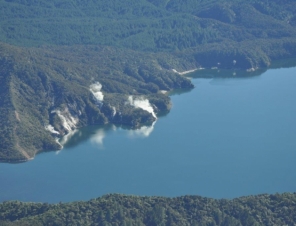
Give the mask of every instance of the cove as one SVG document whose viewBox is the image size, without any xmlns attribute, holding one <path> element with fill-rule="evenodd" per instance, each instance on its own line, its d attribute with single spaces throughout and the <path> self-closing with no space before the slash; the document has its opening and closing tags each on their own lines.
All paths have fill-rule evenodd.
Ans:
<svg viewBox="0 0 296 226">
<path fill-rule="evenodd" d="M 230 198 L 263 193 L 296 192 L 296 104 L 296 67 L 270 69 L 259 74 L 240 75 L 233 71 L 201 71 L 190 75 L 196 88 L 186 92 L 175 92 L 171 94 L 173 106 L 169 114 L 160 117 L 153 126 L 134 131 L 112 126 L 93 126 L 82 129 L 64 139 L 65 147 L 62 151 L 40 154 L 32 161 L 20 164 L 0 164 L 0 201 L 15 200 L 53 203 L 86 200 L 110 193 L 118 193 L 149 196 L 165 196 L 198 195 L 216 198 Z"/>
</svg>

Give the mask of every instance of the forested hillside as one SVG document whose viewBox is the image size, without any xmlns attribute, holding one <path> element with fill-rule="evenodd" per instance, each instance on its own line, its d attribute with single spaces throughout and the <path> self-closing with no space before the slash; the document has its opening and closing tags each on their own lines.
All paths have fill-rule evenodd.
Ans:
<svg viewBox="0 0 296 226">
<path fill-rule="evenodd" d="M 155 121 L 158 113 L 170 110 L 170 98 L 162 93 L 178 88 L 193 88 L 191 82 L 173 70 L 182 71 L 199 68 L 234 68 L 251 71 L 269 66 L 273 60 L 296 57 L 296 2 L 292 0 L 247 1 L 241 0 L 213 0 L 209 1 L 199 0 L 140 0 L 112 1 L 56 0 L 52 1 L 38 0 L 0 0 L 0 120 L 0 161 L 24 161 L 32 158 L 41 151 L 63 148 L 58 139 L 76 128 L 93 124 L 113 123 L 119 125 L 126 125 L 136 128 Z"/>
<path fill-rule="evenodd" d="M 263 39 L 267 41 L 269 39 L 291 38 L 295 37 L 295 2 L 291 0 L 284 1 L 260 1 L 256 0 L 250 1 L 237 0 L 233 1 L 225 0 L 205 1 L 201 0 L 181 1 L 176 0 L 166 1 L 141 0 L 113 1 L 83 1 L 79 0 L 55 1 L 23 1 L 13 0 L 11 1 L 1 1 L 1 40 L 12 44 L 30 46 L 44 44 L 72 45 L 79 44 L 87 44 L 110 45 L 148 51 L 159 51 L 168 50 L 173 51 L 186 49 L 212 43 L 219 43 L 230 41 L 235 43 L 247 40 Z"/>
<path fill-rule="evenodd" d="M 186 196 L 175 198 L 153 197 L 144 197 L 117 195 L 108 195 L 85 202 L 76 202 L 65 204 L 62 203 L 54 205 L 43 203 L 35 203 L 7 202 L 0 204 L 0 224 L 4 226 L 47 225 L 72 225 L 109 226 L 124 225 L 171 226 L 175 225 L 190 226 L 251 226 L 296 225 L 296 194 L 285 193 L 287 194 L 263 195 L 244 197 L 231 200 L 222 199 L 218 200 L 196 196 Z"/>
<path fill-rule="evenodd" d="M 256 0 L 248 1 L 239 0 L 233 1 L 226 0 L 204 1 L 200 0 L 182 1 L 177 0 L 165 1 L 142 0 L 114 1 L 109 2 L 103 1 L 83 1 L 79 0 L 57 1 L 1 1 L 0 30 L 0 40 L 7 43 L 25 46 L 56 45 L 104 45 L 122 47 L 140 51 L 156 52 L 163 51 L 176 52 L 181 51 L 195 56 L 197 62 L 205 67 L 214 67 L 219 62 L 219 67 L 255 68 L 269 65 L 271 60 L 295 55 L 296 18 L 295 14 L 296 2 L 291 0 L 283 1 L 272 0 L 268 1 L 260 1 Z M 236 66 L 231 63 L 235 58 L 237 62 Z"/>
<path fill-rule="evenodd" d="M 55 139 L 69 133 L 76 128 L 88 125 L 112 123 L 138 129 L 141 125 L 151 124 L 155 119 L 154 113 L 167 112 L 170 108 L 170 98 L 160 91 L 193 87 L 189 80 L 167 69 L 160 69 L 168 64 L 173 63 L 180 68 L 185 67 L 179 63 L 184 62 L 188 67 L 193 66 L 181 59 L 164 54 L 144 54 L 132 51 L 106 47 L 91 46 L 61 47 L 26 48 L 16 47 L 0 43 L 0 49 L 4 56 L 0 68 L 3 88 L 0 103 L 1 107 L 0 116 L 0 135 L 1 145 L 0 160 L 7 161 L 21 161 L 30 159 L 41 150 L 56 150 L 63 147 Z M 149 112 L 140 107 L 140 103 L 150 106 L 153 112 Z M 98 86 L 96 91 L 92 90 L 92 86 Z M 98 99 L 95 95 L 101 95 L 103 99 Z M 135 105 L 137 100 L 139 106 Z"/>
</svg>

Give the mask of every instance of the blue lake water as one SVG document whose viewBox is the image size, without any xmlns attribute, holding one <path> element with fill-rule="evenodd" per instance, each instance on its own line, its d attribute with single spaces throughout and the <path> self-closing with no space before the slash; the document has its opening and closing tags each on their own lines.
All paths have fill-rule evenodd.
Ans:
<svg viewBox="0 0 296 226">
<path fill-rule="evenodd" d="M 52 203 L 79 200 L 86 200 L 110 193 L 119 193 L 139 195 L 176 196 L 188 194 L 219 198 L 231 198 L 262 193 L 289 192 L 296 192 L 296 89 L 296 67 L 292 68 L 271 69 L 259 76 L 200 79 L 192 79 L 196 88 L 188 92 L 171 94 L 173 106 L 170 113 L 158 119 L 154 126 L 135 131 L 126 130 L 112 126 L 83 128 L 75 133 L 62 151 L 40 154 L 32 161 L 20 164 L 0 164 L 0 201 L 11 200 L 46 202 Z"/>
</svg>

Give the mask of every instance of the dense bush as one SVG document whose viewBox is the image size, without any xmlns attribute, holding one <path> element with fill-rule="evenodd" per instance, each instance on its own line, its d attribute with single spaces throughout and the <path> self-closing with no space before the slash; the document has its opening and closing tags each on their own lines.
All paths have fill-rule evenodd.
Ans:
<svg viewBox="0 0 296 226">
<path fill-rule="evenodd" d="M 296 211 L 295 207 L 296 199 L 296 194 L 284 193 L 286 194 L 262 195 L 243 197 L 231 200 L 218 200 L 196 196 L 186 196 L 175 198 L 127 196 L 121 195 L 108 195 L 85 202 L 76 202 L 64 204 L 52 204 L 12 202 L 5 202 L 0 205 L 0 224 L 5 226 L 10 225 L 97 225 L 158 225 L 170 226 L 175 225 L 229 226 L 245 226 L 292 225 L 296 225 Z"/>
</svg>

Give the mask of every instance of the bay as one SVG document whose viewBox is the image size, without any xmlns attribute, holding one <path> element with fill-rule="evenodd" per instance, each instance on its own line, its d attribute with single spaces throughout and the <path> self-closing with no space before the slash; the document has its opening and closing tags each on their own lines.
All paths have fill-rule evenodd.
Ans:
<svg viewBox="0 0 296 226">
<path fill-rule="evenodd" d="M 14 200 L 55 203 L 90 199 L 111 193 L 119 193 L 136 195 L 173 197 L 183 195 L 198 195 L 216 198 L 230 198 L 263 193 L 296 192 L 296 117 L 296 67 L 289 68 L 269 69 L 260 75 L 256 74 L 239 75 L 232 71 L 225 71 L 221 74 L 217 71 L 203 71 L 190 75 L 195 88 L 189 91 L 175 92 L 171 94 L 173 106 L 170 113 L 159 118 L 153 126 L 134 131 L 112 126 L 92 126 L 80 129 L 70 136 L 61 152 L 51 152 L 38 155 L 33 161 L 19 164 L 0 164 L 0 201 Z"/>
</svg>

